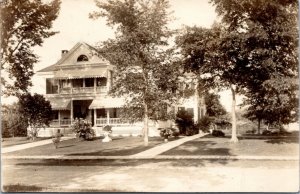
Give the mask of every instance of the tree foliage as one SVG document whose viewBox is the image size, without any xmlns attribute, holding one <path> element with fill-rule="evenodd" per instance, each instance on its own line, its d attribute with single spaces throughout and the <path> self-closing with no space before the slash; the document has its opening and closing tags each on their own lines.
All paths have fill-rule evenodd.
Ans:
<svg viewBox="0 0 300 194">
<path fill-rule="evenodd" d="M 26 136 L 27 130 L 27 120 L 20 114 L 19 109 L 19 105 L 18 103 L 14 103 L 10 105 L 2 105 L 1 110 L 1 125 L 2 137 L 21 136 Z"/>
<path fill-rule="evenodd" d="M 100 49 L 100 53 L 109 60 L 111 64 L 116 66 L 116 70 L 114 74 L 114 85 L 110 94 L 117 96 L 127 96 L 127 104 L 124 109 L 129 111 L 131 118 L 144 119 L 144 138 L 145 144 L 148 144 L 148 119 L 157 117 L 160 108 L 168 104 L 174 100 L 174 96 L 172 92 L 176 89 L 179 72 L 177 68 L 178 64 L 172 58 L 173 50 L 167 49 L 168 43 L 168 38 L 173 34 L 167 27 L 167 23 L 169 22 L 168 1 L 162 0 L 155 0 L 151 1 L 143 0 L 111 0 L 106 2 L 96 1 L 96 5 L 102 11 L 91 14 L 91 18 L 106 17 L 108 25 L 116 28 L 115 38 L 104 42 Z"/>
<path fill-rule="evenodd" d="M 177 38 L 177 45 L 181 47 L 185 62 L 189 69 L 197 73 L 202 78 L 202 81 L 208 81 L 210 86 L 222 88 L 226 87 L 231 89 L 233 98 L 232 113 L 232 141 L 237 142 L 236 133 L 235 96 L 236 92 L 245 95 L 255 103 L 255 99 L 259 103 L 261 96 L 265 99 L 271 113 L 276 113 L 277 117 L 273 117 L 282 121 L 285 120 L 282 115 L 292 110 L 291 108 L 296 103 L 284 103 L 296 99 L 296 93 L 295 91 L 298 68 L 298 59 L 296 54 L 298 38 L 297 25 L 297 1 L 293 0 L 281 1 L 272 0 L 268 1 L 258 0 L 211 0 L 222 19 L 221 23 L 213 26 L 209 29 L 194 27 L 189 27 L 182 35 Z"/>
<path fill-rule="evenodd" d="M 32 94 L 27 93 L 25 94 L 20 95 L 19 100 L 19 108 L 20 113 L 23 117 L 23 118 L 27 120 L 28 124 L 31 128 L 31 135 L 35 138 L 39 129 L 49 125 L 51 120 L 52 120 L 52 111 L 51 107 L 50 102 L 45 99 L 42 95 L 38 94 L 30 95 Z"/>
<path fill-rule="evenodd" d="M 259 124 L 262 119 L 267 123 L 286 124 L 297 120 L 298 104 L 297 94 L 298 84 L 298 58 L 297 54 L 298 40 L 297 20 L 298 12 L 298 2 L 294 0 L 280 1 L 271 0 L 266 2 L 261 0 L 251 1 L 246 0 L 242 1 L 220 1 L 216 0 L 217 10 L 222 16 L 231 31 L 240 31 L 240 40 L 244 53 L 242 57 L 248 60 L 245 67 L 247 78 L 245 84 L 246 89 L 243 93 L 247 97 L 245 104 L 249 106 L 247 116 L 253 119 L 257 119 Z M 231 8 L 229 9 L 229 3 Z"/>
<path fill-rule="evenodd" d="M 216 117 L 227 114 L 226 113 L 226 111 L 222 104 L 220 102 L 220 96 L 218 94 L 212 93 L 207 93 L 204 97 L 206 108 L 206 114 L 211 117 Z"/>
<path fill-rule="evenodd" d="M 43 3 L 42 0 L 6 0 L 1 3 L 1 24 L 0 22 L 1 30 L 1 71 L 2 75 L 1 82 L 5 87 L 7 95 L 16 95 L 27 91 L 28 87 L 32 85 L 31 78 L 33 75 L 33 66 L 38 60 L 38 56 L 34 53 L 32 48 L 35 46 L 41 46 L 45 38 L 47 38 L 58 32 L 50 31 L 53 21 L 57 18 L 60 6 L 60 0 L 54 0 L 49 3 Z M 5 80 L 3 75 L 4 71 L 7 75 Z"/>
</svg>

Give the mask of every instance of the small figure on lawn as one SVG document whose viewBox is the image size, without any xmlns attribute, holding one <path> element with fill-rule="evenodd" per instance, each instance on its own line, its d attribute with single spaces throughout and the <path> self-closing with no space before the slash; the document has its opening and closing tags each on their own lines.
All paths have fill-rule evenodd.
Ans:
<svg viewBox="0 0 300 194">
<path fill-rule="evenodd" d="M 112 140 L 109 136 L 109 134 L 113 133 L 112 132 L 112 128 L 111 130 L 112 127 L 108 125 L 106 125 L 103 129 L 105 138 L 101 141 L 104 142 L 111 142 Z"/>
<path fill-rule="evenodd" d="M 61 137 L 64 135 L 60 133 L 60 129 L 58 129 L 55 135 L 52 140 L 55 147 L 57 149 L 61 139 Z"/>
</svg>

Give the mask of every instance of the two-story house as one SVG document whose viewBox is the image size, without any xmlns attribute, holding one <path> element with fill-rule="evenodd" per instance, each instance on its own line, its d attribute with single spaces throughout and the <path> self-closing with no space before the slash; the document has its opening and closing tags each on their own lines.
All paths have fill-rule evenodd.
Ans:
<svg viewBox="0 0 300 194">
<path fill-rule="evenodd" d="M 114 98 L 108 95 L 108 92 L 112 86 L 113 80 L 114 66 L 109 64 L 109 62 L 97 54 L 96 49 L 85 43 L 78 43 L 70 50 L 62 50 L 62 57 L 54 64 L 38 71 L 38 75 L 42 76 L 45 80 L 46 84 L 45 98 L 51 102 L 53 113 L 53 118 L 50 127 L 39 131 L 39 136 L 51 136 L 57 128 L 62 128 L 65 132 L 69 130 L 75 118 L 83 118 L 90 122 L 95 130 L 97 135 L 101 134 L 102 127 L 106 125 L 111 125 L 114 131 L 120 134 L 141 134 L 143 123 L 130 123 L 125 121 L 119 117 L 121 108 L 125 103 L 125 98 Z M 195 95 L 190 98 L 185 100 L 181 100 L 180 104 L 174 105 L 176 110 L 184 108 L 193 113 L 195 122 L 205 114 L 205 106 L 202 100 Z M 152 133 L 150 129 L 150 135 L 158 135 L 159 133 L 155 130 L 159 125 L 152 121 Z M 186 85 L 194 85 L 188 80 L 182 80 L 182 88 Z M 170 122 L 165 122 L 164 125 L 170 125 Z"/>
</svg>

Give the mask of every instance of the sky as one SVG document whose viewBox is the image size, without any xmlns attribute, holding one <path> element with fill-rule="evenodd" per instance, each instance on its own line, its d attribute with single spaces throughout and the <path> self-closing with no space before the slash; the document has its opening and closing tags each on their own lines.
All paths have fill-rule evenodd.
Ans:
<svg viewBox="0 0 300 194">
<path fill-rule="evenodd" d="M 35 72 L 48 66 L 53 64 L 59 60 L 61 55 L 61 50 L 70 50 L 77 42 L 85 42 L 89 44 L 94 45 L 109 38 L 114 38 L 114 30 L 107 26 L 104 18 L 100 18 L 96 20 L 89 19 L 88 14 L 99 9 L 95 5 L 94 0 L 62 0 L 60 12 L 58 18 L 54 21 L 52 30 L 60 32 L 55 35 L 45 40 L 42 47 L 35 47 L 34 50 L 39 57 L 39 62 L 34 67 Z M 172 16 L 174 19 L 170 24 L 170 28 L 177 29 L 186 25 L 189 26 L 195 26 L 210 27 L 218 18 L 214 8 L 207 0 L 169 0 L 170 4 L 170 11 L 173 11 Z M 34 75 L 32 79 L 33 87 L 29 90 L 33 93 L 45 94 L 45 80 L 41 77 Z M 230 93 L 226 91 L 221 93 L 221 102 L 227 110 L 230 110 L 231 103 L 230 98 Z M 1 100 L 5 103 L 9 103 L 15 99 L 9 98 Z"/>
</svg>

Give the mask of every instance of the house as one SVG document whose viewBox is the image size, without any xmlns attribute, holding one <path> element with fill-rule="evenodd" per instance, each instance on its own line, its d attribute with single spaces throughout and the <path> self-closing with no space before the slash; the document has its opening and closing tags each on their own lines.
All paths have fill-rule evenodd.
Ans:
<svg viewBox="0 0 300 194">
<path fill-rule="evenodd" d="M 63 129 L 62 131 L 66 133 L 70 132 L 70 128 L 74 119 L 79 118 L 85 119 L 91 123 L 97 135 L 101 134 L 102 128 L 106 125 L 111 125 L 115 134 L 127 134 L 138 135 L 142 133 L 143 122 L 134 123 L 130 123 L 125 120 L 120 118 L 120 111 L 125 102 L 125 98 L 113 98 L 107 94 L 113 84 L 113 74 L 116 68 L 106 60 L 97 54 L 96 49 L 85 43 L 78 43 L 70 50 L 61 50 L 61 58 L 54 64 L 38 71 L 37 74 L 44 78 L 46 85 L 45 95 L 46 99 L 50 101 L 53 112 L 53 119 L 49 127 L 39 130 L 39 136 L 50 136 L 55 132 L 57 128 Z M 203 100 L 194 95 L 194 96 L 186 100 L 182 100 L 180 104 L 174 106 L 176 110 L 184 108 L 193 113 L 195 122 L 197 122 L 199 118 L 205 114 L 205 106 Z M 150 122 L 150 135 L 158 135 L 157 127 L 162 126 L 170 126 L 172 122 Z M 193 87 L 192 81 L 186 79 L 182 81 L 182 87 L 187 86 Z"/>
</svg>

